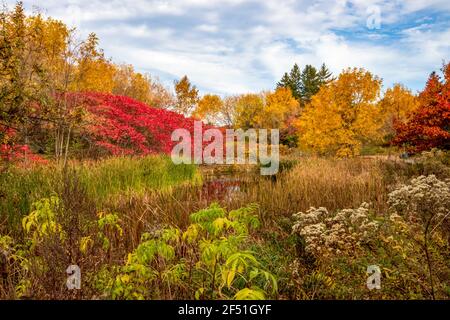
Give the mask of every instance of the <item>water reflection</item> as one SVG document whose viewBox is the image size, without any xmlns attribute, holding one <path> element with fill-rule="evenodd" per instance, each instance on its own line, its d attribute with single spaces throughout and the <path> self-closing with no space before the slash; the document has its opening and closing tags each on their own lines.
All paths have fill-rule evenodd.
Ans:
<svg viewBox="0 0 450 320">
<path fill-rule="evenodd" d="M 241 187 L 243 183 L 241 179 L 233 177 L 209 177 L 204 183 L 202 189 L 202 195 L 208 199 L 226 200 L 230 200 L 241 191 Z"/>
</svg>

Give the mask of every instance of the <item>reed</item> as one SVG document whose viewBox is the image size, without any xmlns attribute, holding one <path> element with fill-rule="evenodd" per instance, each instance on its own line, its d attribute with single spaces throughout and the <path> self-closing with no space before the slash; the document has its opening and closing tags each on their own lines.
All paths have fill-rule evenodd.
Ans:
<svg viewBox="0 0 450 320">
<path fill-rule="evenodd" d="M 113 201 L 118 197 L 132 194 L 144 195 L 147 191 L 168 189 L 175 185 L 179 185 L 189 181 L 197 185 L 201 180 L 199 173 L 194 165 L 174 165 L 168 156 L 149 156 L 145 157 L 117 157 L 106 159 L 100 161 L 70 162 L 66 170 L 54 162 L 44 166 L 36 166 L 29 168 L 13 168 L 0 176 L 0 221 L 9 221 L 8 225 L 13 226 L 25 215 L 29 213 L 31 204 L 37 200 L 61 193 L 65 172 L 69 175 L 76 176 L 82 187 L 86 192 L 87 196 L 99 209 L 107 203 Z"/>
</svg>

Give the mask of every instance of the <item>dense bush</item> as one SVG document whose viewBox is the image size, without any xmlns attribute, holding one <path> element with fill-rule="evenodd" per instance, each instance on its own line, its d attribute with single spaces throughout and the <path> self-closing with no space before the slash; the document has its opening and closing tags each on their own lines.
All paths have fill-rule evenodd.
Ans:
<svg viewBox="0 0 450 320">
<path fill-rule="evenodd" d="M 30 214 L 22 219 L 24 238 L 19 242 L 8 236 L 0 236 L 1 265 L 4 278 L 0 286 L 1 297 L 18 298 L 74 298 L 72 294 L 65 294 L 64 284 L 65 270 L 69 264 L 78 264 L 83 271 L 83 290 L 74 294 L 79 297 L 99 297 L 117 299 L 181 298 L 194 299 L 263 299 L 276 296 L 278 288 L 275 276 L 266 270 L 250 247 L 250 232 L 259 227 L 260 223 L 255 213 L 255 205 L 228 212 L 216 204 L 191 215 L 191 224 L 184 230 L 174 227 L 157 229 L 144 233 L 138 246 L 127 255 L 125 264 L 121 265 L 118 254 L 125 252 L 121 239 L 124 235 L 123 222 L 118 214 L 101 212 L 94 216 L 85 208 L 76 216 L 68 204 L 55 196 L 34 203 Z"/>
<path fill-rule="evenodd" d="M 177 113 L 161 109 L 153 108 L 143 103 L 127 97 L 96 93 L 81 93 L 79 94 L 71 94 L 70 97 L 85 106 L 89 114 L 86 125 L 81 131 L 81 135 L 87 135 L 89 141 L 92 141 L 93 146 L 114 155 L 161 153 L 170 153 L 174 144 L 171 140 L 171 135 L 174 129 L 183 128 L 193 133 L 194 125 L 194 119 L 185 117 Z"/>
<path fill-rule="evenodd" d="M 305 213 L 299 213 L 294 215 L 295 223 L 293 227 L 293 232 L 297 233 L 304 238 L 306 252 L 310 253 L 322 258 L 331 255 L 337 255 L 349 253 L 353 253 L 362 246 L 368 244 L 374 237 L 378 230 L 379 224 L 369 217 L 368 203 L 364 203 L 357 209 L 346 209 L 338 211 L 336 214 L 330 214 L 326 208 L 311 208 Z"/>
<path fill-rule="evenodd" d="M 265 270 L 253 252 L 249 250 L 249 230 L 259 227 L 259 221 L 254 212 L 255 208 L 251 206 L 227 212 L 217 205 L 212 205 L 208 208 L 195 213 L 190 216 L 192 224 L 188 226 L 186 230 L 175 228 L 158 229 L 151 233 L 143 234 L 141 243 L 133 252 L 129 254 L 125 265 L 114 269 L 112 278 L 106 273 L 102 273 L 97 280 L 101 291 L 107 291 L 107 297 L 115 299 L 121 298 L 130 299 L 169 298 L 207 299 L 263 299 L 274 295 L 277 291 L 277 283 L 275 278 L 272 274 Z"/>
<path fill-rule="evenodd" d="M 310 287 L 312 279 L 315 283 L 314 296 L 320 298 L 345 298 L 366 297 L 389 298 L 448 298 L 450 293 L 448 283 L 450 272 L 448 261 L 449 246 L 448 225 L 450 193 L 448 183 L 440 181 L 433 176 L 422 176 L 411 180 L 410 184 L 401 186 L 389 194 L 390 211 L 381 217 L 371 213 L 366 203 L 357 209 L 347 209 L 332 213 L 324 208 L 312 208 L 307 212 L 294 215 L 293 233 L 298 235 L 302 240 L 299 258 L 292 264 L 293 279 L 297 278 L 299 297 L 311 297 Z M 379 265 L 383 278 L 380 292 L 369 292 L 364 286 L 365 269 L 370 265 Z"/>
</svg>

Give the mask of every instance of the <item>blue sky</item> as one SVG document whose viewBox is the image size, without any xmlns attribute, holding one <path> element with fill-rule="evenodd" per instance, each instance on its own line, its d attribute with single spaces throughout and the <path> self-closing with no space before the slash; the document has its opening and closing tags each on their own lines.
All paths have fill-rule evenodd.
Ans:
<svg viewBox="0 0 450 320">
<path fill-rule="evenodd" d="M 141 0 L 128 1 L 72 0 L 67 1 L 55 0 L 25 0 L 24 4 L 30 12 L 34 6 L 39 7 L 45 14 L 62 20 L 78 29 L 81 37 L 91 32 L 97 33 L 107 56 L 119 63 L 131 63 L 138 70 L 157 77 L 168 86 L 172 86 L 174 80 L 186 74 L 200 89 L 202 93 L 233 94 L 272 89 L 284 72 L 289 70 L 295 62 L 301 66 L 308 64 L 319 66 L 324 61 L 335 74 L 347 67 L 364 67 L 383 79 L 385 88 L 396 82 L 403 83 L 414 91 L 422 89 L 430 71 L 440 69 L 443 60 L 450 61 L 450 0 L 412 0 L 406 1 L 388 0 L 321 0 L 317 1 L 299 0 Z M 8 4 L 13 5 L 14 1 L 7 0 Z"/>
</svg>

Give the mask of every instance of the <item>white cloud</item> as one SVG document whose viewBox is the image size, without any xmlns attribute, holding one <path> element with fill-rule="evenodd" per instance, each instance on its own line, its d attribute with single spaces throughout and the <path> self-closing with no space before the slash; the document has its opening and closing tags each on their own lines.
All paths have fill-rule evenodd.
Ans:
<svg viewBox="0 0 450 320">
<path fill-rule="evenodd" d="M 293 63 L 319 65 L 324 61 L 335 74 L 347 67 L 364 67 L 383 78 L 386 85 L 396 82 L 402 82 L 417 89 L 424 83 L 429 72 L 440 67 L 442 59 L 450 57 L 450 23 L 447 18 L 450 14 L 450 0 L 337 0 L 264 0 L 138 0 L 131 2 L 119 0 L 106 1 L 94 0 L 47 1 L 25 0 L 26 7 L 39 6 L 49 15 L 80 27 L 81 33 L 96 32 L 107 55 L 119 62 L 133 63 L 139 70 L 148 70 L 165 80 L 169 86 L 175 78 L 187 74 L 204 92 L 231 93 L 254 91 L 272 88 L 284 72 L 289 70 Z M 381 30 L 370 30 L 366 29 L 367 9 L 371 6 L 379 6 L 381 15 Z M 439 13 L 443 17 L 438 24 L 435 19 Z"/>
<path fill-rule="evenodd" d="M 196 29 L 200 31 L 214 33 L 218 31 L 218 27 L 216 25 L 202 24 L 196 27 Z"/>
</svg>

